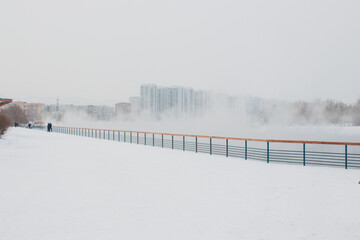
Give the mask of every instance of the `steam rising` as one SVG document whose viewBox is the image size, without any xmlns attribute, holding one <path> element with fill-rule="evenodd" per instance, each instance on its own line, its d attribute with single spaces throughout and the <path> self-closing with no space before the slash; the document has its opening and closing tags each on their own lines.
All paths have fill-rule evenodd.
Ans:
<svg viewBox="0 0 360 240">
<path fill-rule="evenodd" d="M 145 114 L 126 118 L 114 116 L 107 120 L 96 120 L 92 118 L 84 111 L 63 111 L 61 117 L 57 119 L 52 116 L 48 116 L 46 121 L 51 121 L 54 125 L 119 130 L 125 130 L 192 134 L 216 136 L 239 137 L 277 139 L 310 140 L 335 141 L 349 141 L 360 142 L 360 127 L 355 125 L 359 124 L 360 101 L 352 105 L 347 105 L 340 102 L 329 101 L 299 102 L 292 103 L 288 102 L 273 101 L 267 100 L 262 106 L 256 114 L 249 114 L 245 108 L 241 110 L 237 109 L 231 109 L 226 105 L 218 104 L 201 115 L 185 115 L 181 117 L 177 117 L 170 114 L 161 116 L 161 119 L 154 119 Z"/>
</svg>

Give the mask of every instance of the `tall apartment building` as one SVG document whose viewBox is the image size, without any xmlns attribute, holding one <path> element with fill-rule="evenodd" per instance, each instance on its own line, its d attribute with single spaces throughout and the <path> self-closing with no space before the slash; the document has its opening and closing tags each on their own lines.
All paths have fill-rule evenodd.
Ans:
<svg viewBox="0 0 360 240">
<path fill-rule="evenodd" d="M 207 92 L 203 91 L 197 91 L 195 92 L 194 93 L 194 113 L 197 115 L 201 114 L 200 115 L 205 113 L 209 106 L 209 97 Z"/>
<path fill-rule="evenodd" d="M 153 117 L 159 118 L 163 115 L 171 115 L 177 117 L 181 117 L 187 114 L 194 114 L 197 110 L 200 114 L 200 112 L 204 112 L 207 105 L 207 93 L 200 91 L 195 91 L 191 88 L 177 87 L 179 86 L 169 87 L 163 87 L 152 84 L 150 85 L 141 85 L 141 110 L 145 112 L 150 112 Z"/>
<path fill-rule="evenodd" d="M 145 84 L 147 85 L 142 85 L 140 91 L 140 97 L 141 111 L 147 114 L 149 114 L 153 117 L 157 116 L 156 115 L 156 104 L 157 88 L 155 84 Z"/>
<path fill-rule="evenodd" d="M 140 109 L 141 103 L 140 97 L 131 97 L 130 96 L 129 101 L 131 105 L 131 115 L 134 117 L 138 116 L 140 113 L 141 107 Z"/>
<path fill-rule="evenodd" d="M 261 98 L 257 97 L 247 97 L 245 101 L 245 106 L 246 112 L 249 116 L 254 117 L 255 117 L 260 113 L 263 108 L 264 102 Z"/>
</svg>

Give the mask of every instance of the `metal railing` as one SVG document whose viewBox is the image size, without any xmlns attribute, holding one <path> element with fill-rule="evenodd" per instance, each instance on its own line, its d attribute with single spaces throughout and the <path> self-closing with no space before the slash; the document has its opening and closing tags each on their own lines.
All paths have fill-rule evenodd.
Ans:
<svg viewBox="0 0 360 240">
<path fill-rule="evenodd" d="M 263 161 L 268 163 L 273 162 L 296 164 L 303 165 L 312 165 L 342 167 L 346 169 L 351 168 L 360 168 L 360 142 L 341 142 L 319 141 L 306 141 L 284 140 L 263 139 L 241 138 L 195 135 L 164 133 L 118 130 L 54 126 L 52 131 L 60 133 L 124 142 L 139 144 L 189 151 L 218 155 L 222 155 L 228 157 L 236 157 Z"/>
</svg>

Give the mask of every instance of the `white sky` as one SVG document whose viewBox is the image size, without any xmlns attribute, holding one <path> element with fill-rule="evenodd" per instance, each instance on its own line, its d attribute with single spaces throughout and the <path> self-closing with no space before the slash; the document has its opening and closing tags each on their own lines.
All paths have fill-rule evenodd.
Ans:
<svg viewBox="0 0 360 240">
<path fill-rule="evenodd" d="M 112 104 L 139 95 L 140 84 L 153 83 L 160 85 L 176 85 L 192 87 L 196 89 L 214 90 L 235 95 L 240 94 L 292 100 L 332 99 L 354 102 L 360 95 L 360 1 L 356 0 L 275 0 L 271 1 L 191 0 L 172 1 L 166 0 L 85 0 L 64 0 L 60 1 L 38 0 L 0 0 L 0 97 L 9 97 L 15 100 L 38 101 L 55 104 L 57 95 L 62 103 L 95 104 Z"/>
</svg>

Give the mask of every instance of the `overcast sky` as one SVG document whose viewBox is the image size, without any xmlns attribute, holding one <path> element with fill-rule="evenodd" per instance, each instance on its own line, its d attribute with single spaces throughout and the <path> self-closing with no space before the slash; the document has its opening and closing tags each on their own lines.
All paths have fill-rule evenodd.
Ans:
<svg viewBox="0 0 360 240">
<path fill-rule="evenodd" d="M 183 0 L 179 1 L 161 0 L 67 0 L 58 1 L 40 0 L 0 0 L 0 96 L 33 102 L 55 103 L 58 96 L 61 103 L 94 104 L 111 104 L 121 101 L 127 101 L 129 96 L 139 96 L 141 84 L 150 83 L 167 86 L 177 85 L 222 92 L 234 95 L 246 95 L 293 100 L 336 99 L 351 103 L 360 97 L 360 0 L 275 0 L 271 1 L 211 0 Z"/>
</svg>

